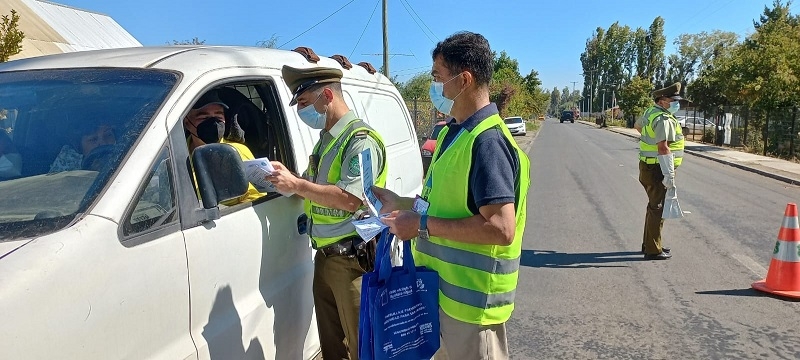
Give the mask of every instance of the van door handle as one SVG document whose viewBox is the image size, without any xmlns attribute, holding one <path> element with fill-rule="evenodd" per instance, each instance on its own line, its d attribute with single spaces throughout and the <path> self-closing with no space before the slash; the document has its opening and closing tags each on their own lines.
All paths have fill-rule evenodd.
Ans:
<svg viewBox="0 0 800 360">
<path fill-rule="evenodd" d="M 308 218 L 306 214 L 303 214 L 298 217 L 297 221 L 297 225 L 298 233 L 302 235 L 302 234 L 306 234 L 307 230 L 307 226 Z"/>
</svg>

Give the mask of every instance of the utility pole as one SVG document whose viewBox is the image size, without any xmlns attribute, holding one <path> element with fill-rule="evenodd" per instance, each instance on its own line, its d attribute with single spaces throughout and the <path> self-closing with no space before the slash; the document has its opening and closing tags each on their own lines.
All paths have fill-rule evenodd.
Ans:
<svg viewBox="0 0 800 360">
<path fill-rule="evenodd" d="M 389 66 L 389 57 L 388 34 L 388 0 L 383 0 L 383 67 L 384 75 L 388 78 L 390 77 Z"/>
</svg>

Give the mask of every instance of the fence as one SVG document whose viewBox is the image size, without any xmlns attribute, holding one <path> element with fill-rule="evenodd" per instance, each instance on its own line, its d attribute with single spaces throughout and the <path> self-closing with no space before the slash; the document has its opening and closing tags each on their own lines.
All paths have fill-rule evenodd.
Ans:
<svg viewBox="0 0 800 360">
<path fill-rule="evenodd" d="M 750 152 L 770 156 L 791 159 L 797 158 L 800 151 L 799 127 L 797 123 L 799 114 L 797 106 L 763 110 L 755 109 L 745 106 L 726 106 L 714 112 L 704 113 L 697 109 L 690 108 L 675 114 L 679 116 L 684 116 L 687 120 L 687 140 L 744 148 Z M 705 120 L 691 122 L 693 118 Z M 706 121 L 711 124 L 704 125 Z"/>
<path fill-rule="evenodd" d="M 405 101 L 407 107 L 410 113 L 417 135 L 417 139 L 420 146 L 424 143 L 423 139 L 428 137 L 436 122 L 445 120 L 445 116 L 437 111 L 434 107 L 431 102 L 426 100 L 411 99 Z"/>
</svg>

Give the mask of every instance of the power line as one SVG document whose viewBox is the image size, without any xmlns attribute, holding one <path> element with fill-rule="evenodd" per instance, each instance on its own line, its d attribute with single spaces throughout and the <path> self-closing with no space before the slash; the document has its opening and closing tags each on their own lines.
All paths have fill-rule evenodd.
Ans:
<svg viewBox="0 0 800 360">
<path fill-rule="evenodd" d="M 353 58 L 352 57 L 356 49 L 368 27 L 375 12 L 378 6 L 381 2 L 383 0 L 378 0 L 364 28 L 349 57 Z"/>
<path fill-rule="evenodd" d="M 407 1 L 409 0 L 402 0 L 400 1 L 406 2 L 411 10 L 417 17 L 420 21 L 430 33 L 432 35 L 438 40 L 440 40 L 436 34 L 430 29 L 416 12 L 409 2 Z"/>
<path fill-rule="evenodd" d="M 417 21 L 415 17 L 414 17 L 409 9 L 408 10 L 407 4 L 404 0 L 401 0 L 401 3 L 406 11 L 407 11 L 412 19 L 415 23 L 420 29 L 427 38 L 434 44 L 436 43 L 425 31 L 422 27 Z M 409 7 L 411 5 L 409 4 L 408 4 Z"/>
<path fill-rule="evenodd" d="M 278 48 L 281 48 L 294 40 L 298 38 L 322 23 L 355 1 L 356 0 L 352 0 L 347 3 L 314 25 L 308 29 L 304 31 L 290 40 L 279 46 Z"/>
</svg>

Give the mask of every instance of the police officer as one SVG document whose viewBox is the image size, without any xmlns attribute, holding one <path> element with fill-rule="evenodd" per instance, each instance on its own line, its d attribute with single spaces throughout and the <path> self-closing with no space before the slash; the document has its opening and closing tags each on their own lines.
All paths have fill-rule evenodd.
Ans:
<svg viewBox="0 0 800 360">
<path fill-rule="evenodd" d="M 293 94 L 291 105 L 296 105 L 299 118 L 311 128 L 322 130 L 309 161 L 309 166 L 302 178 L 294 176 L 283 164 L 272 162 L 277 172 L 267 178 L 279 191 L 292 192 L 304 198 L 305 210 L 309 220 L 308 228 L 313 246 L 316 250 L 313 291 L 323 359 L 358 359 L 358 331 L 361 279 L 366 270 L 363 258 L 360 263 L 355 247 L 361 240 L 351 222 L 355 213 L 362 207 L 363 188 L 358 154 L 366 149 L 370 151 L 375 184 L 384 187 L 386 179 L 385 148 L 380 136 L 349 109 L 343 98 L 341 83 L 342 71 L 334 68 L 314 67 L 301 69 L 285 66 L 281 69 L 283 78 Z"/>
<path fill-rule="evenodd" d="M 415 263 L 436 270 L 440 277 L 439 315 L 442 346 L 434 358 L 459 360 L 504 359 L 509 358 L 505 325 L 514 307 L 514 295 L 517 284 L 522 239 L 526 217 L 526 198 L 529 185 L 529 161 L 526 155 L 516 144 L 498 113 L 498 107 L 489 99 L 489 87 L 493 70 L 493 55 L 488 42 L 482 35 L 461 31 L 438 43 L 433 52 L 431 99 L 437 109 L 453 118 L 439 134 L 433 157 L 423 187 L 422 201 L 428 206 L 427 212 L 408 211 L 416 200 L 398 196 L 390 191 L 373 188 L 387 210 L 396 210 L 383 220 L 400 239 L 416 238 L 413 242 Z"/>
<path fill-rule="evenodd" d="M 648 202 L 644 228 L 642 250 L 645 260 L 666 260 L 671 258 L 670 248 L 662 246 L 661 232 L 663 225 L 662 213 L 667 189 L 675 188 L 675 170 L 682 162 L 684 146 L 684 139 L 681 128 L 673 114 L 680 109 L 680 104 L 683 99 L 679 96 L 681 87 L 681 83 L 676 83 L 668 87 L 654 91 L 652 95 L 655 104 L 646 110 L 634 127 L 640 132 L 639 171 L 639 180 L 648 195 Z"/>
</svg>

